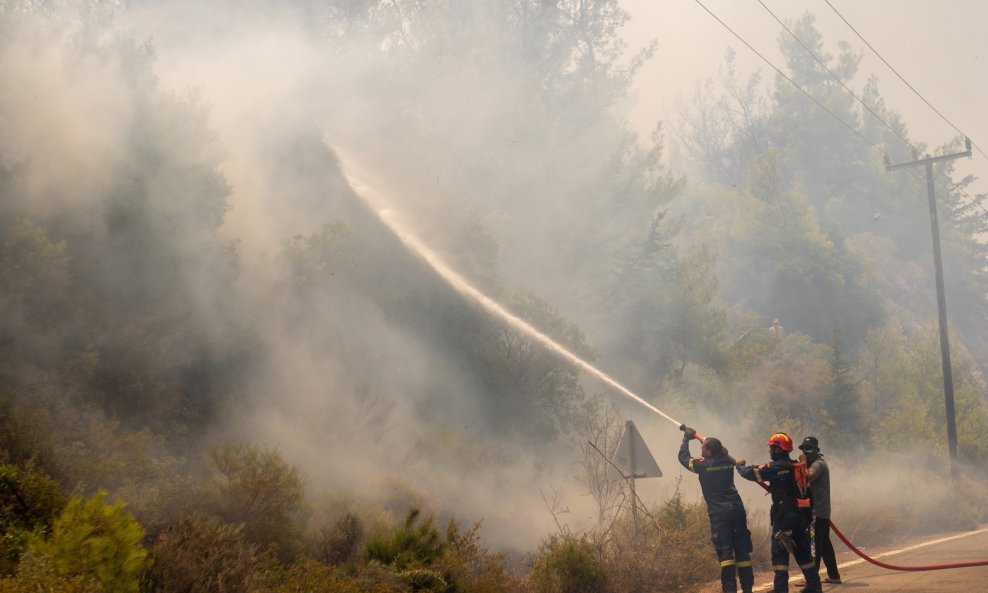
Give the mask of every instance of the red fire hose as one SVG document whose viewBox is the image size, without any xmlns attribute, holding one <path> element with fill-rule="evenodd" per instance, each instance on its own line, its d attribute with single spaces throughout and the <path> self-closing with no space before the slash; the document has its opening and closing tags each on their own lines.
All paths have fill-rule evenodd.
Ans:
<svg viewBox="0 0 988 593">
<path fill-rule="evenodd" d="M 889 570 L 900 571 L 928 571 L 960 568 L 982 566 L 988 566 L 988 560 L 984 560 L 936 565 L 914 566 L 902 566 L 885 563 L 870 557 L 855 546 L 846 538 L 832 521 L 829 527 L 845 545 L 854 553 L 866 561 L 875 565 Z M 755 482 L 760 486 L 768 492 L 768 488 L 763 482 Z M 705 438 L 696 433 L 694 438 L 702 442 Z M 685 425 L 680 429 L 685 430 Z"/>
<path fill-rule="evenodd" d="M 917 566 L 904 566 L 888 564 L 875 559 L 868 556 L 851 543 L 831 521 L 830 528 L 848 548 L 863 559 L 875 565 L 886 569 L 898 571 L 927 571 L 959 568 L 981 566 L 988 566 L 988 560 L 935 565 Z"/>
</svg>

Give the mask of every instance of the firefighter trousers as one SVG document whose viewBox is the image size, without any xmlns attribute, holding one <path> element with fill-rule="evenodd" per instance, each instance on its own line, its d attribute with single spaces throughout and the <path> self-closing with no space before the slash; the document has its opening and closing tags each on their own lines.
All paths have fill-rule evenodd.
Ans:
<svg viewBox="0 0 988 593">
<path fill-rule="evenodd" d="M 750 533 L 747 525 L 745 509 L 741 508 L 710 515 L 712 541 L 721 569 L 722 592 L 727 593 L 737 593 L 737 579 L 741 585 L 741 590 L 746 593 L 751 591 L 754 581 L 751 558 L 752 545 Z"/>
<path fill-rule="evenodd" d="M 807 589 L 819 591 L 821 584 L 816 563 L 811 553 L 810 541 L 806 526 L 806 520 L 797 513 L 785 513 L 773 521 L 772 530 L 773 534 L 771 552 L 771 558 L 775 575 L 774 580 L 774 593 L 787 593 L 788 589 L 790 552 L 785 543 L 787 538 L 791 538 L 791 543 L 794 557 L 806 580 Z"/>
</svg>

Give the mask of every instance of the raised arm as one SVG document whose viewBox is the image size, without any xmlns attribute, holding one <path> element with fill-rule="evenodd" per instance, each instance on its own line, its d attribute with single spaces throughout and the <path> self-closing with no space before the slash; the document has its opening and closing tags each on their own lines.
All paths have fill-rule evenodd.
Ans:
<svg viewBox="0 0 988 593">
<path fill-rule="evenodd" d="M 689 449 L 690 440 L 684 440 L 681 445 L 678 456 L 679 461 L 683 467 L 691 471 L 695 471 L 692 466 L 692 458 Z"/>
</svg>

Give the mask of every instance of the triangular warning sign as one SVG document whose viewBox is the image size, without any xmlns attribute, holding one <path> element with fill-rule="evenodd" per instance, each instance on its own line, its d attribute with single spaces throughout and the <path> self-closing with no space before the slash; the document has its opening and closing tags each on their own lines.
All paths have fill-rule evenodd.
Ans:
<svg viewBox="0 0 988 593">
<path fill-rule="evenodd" d="M 625 474 L 620 478 L 637 478 L 662 477 L 662 472 L 633 422 L 628 419 L 619 445 L 615 453 L 613 463 Z"/>
</svg>

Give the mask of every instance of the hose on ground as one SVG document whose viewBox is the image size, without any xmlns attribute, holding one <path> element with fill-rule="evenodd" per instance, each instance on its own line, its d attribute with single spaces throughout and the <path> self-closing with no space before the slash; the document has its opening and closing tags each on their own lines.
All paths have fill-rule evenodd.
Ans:
<svg viewBox="0 0 988 593">
<path fill-rule="evenodd" d="M 988 560 L 955 563 L 934 565 L 916 566 L 905 566 L 889 564 L 870 557 L 863 552 L 851 543 L 836 526 L 831 521 L 830 528 L 847 547 L 853 552 L 866 561 L 875 565 L 889 570 L 900 571 L 926 571 L 950 569 L 983 566 L 988 566 Z"/>
</svg>

